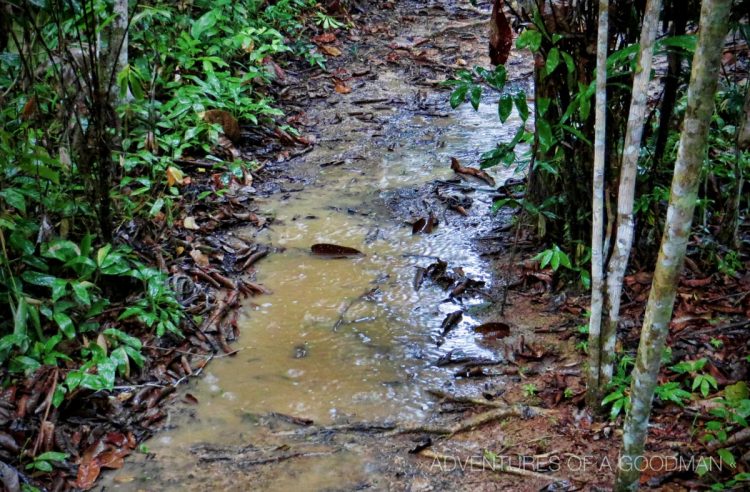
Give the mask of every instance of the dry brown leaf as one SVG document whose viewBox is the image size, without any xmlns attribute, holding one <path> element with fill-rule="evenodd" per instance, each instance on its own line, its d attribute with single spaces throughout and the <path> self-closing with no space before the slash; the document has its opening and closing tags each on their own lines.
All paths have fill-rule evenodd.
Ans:
<svg viewBox="0 0 750 492">
<path fill-rule="evenodd" d="M 173 166 L 169 166 L 166 171 L 167 178 L 168 184 L 170 187 L 176 184 L 181 185 L 184 183 L 184 173 L 179 169 Z"/>
<path fill-rule="evenodd" d="M 495 183 L 494 179 L 486 172 L 482 170 L 474 168 L 465 167 L 461 165 L 459 161 L 455 157 L 451 157 L 451 169 L 455 172 L 461 174 L 470 175 L 482 180 L 494 187 Z"/>
<path fill-rule="evenodd" d="M 190 251 L 190 255 L 198 266 L 203 267 L 208 267 L 210 262 L 208 257 L 203 253 L 200 250 L 194 249 Z"/>
<path fill-rule="evenodd" d="M 241 137 L 241 133 L 238 121 L 229 113 L 227 111 L 214 109 L 206 111 L 203 113 L 202 117 L 206 122 L 214 124 L 220 124 L 224 133 L 231 141 L 235 142 L 239 141 Z"/>
<path fill-rule="evenodd" d="M 196 221 L 194 217 L 190 216 L 186 217 L 183 221 L 183 227 L 186 229 L 194 230 L 198 230 L 199 228 Z"/>
<path fill-rule="evenodd" d="M 319 44 L 330 43 L 335 41 L 336 37 L 334 33 L 329 32 L 312 37 L 311 39 L 314 43 Z"/>
<path fill-rule="evenodd" d="M 346 94 L 351 93 L 352 89 L 345 84 L 344 82 L 338 81 L 335 84 L 334 90 L 338 93 L 342 94 Z"/>
<path fill-rule="evenodd" d="M 359 256 L 363 256 L 363 253 L 356 249 L 349 247 L 332 244 L 320 243 L 311 246 L 311 251 L 314 255 L 332 258 L 343 258 Z"/>
<path fill-rule="evenodd" d="M 342 52 L 337 48 L 335 46 L 327 45 L 321 45 L 319 48 L 321 51 L 330 56 L 335 57 L 341 56 Z"/>
</svg>

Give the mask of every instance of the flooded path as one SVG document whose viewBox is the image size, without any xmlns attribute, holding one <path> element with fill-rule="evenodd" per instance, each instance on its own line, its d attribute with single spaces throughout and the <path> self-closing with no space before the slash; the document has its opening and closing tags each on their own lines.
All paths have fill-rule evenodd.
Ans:
<svg viewBox="0 0 750 492">
<path fill-rule="evenodd" d="M 454 378 L 455 367 L 443 367 L 437 362 L 446 357 L 500 360 L 503 352 L 481 340 L 473 331 L 500 295 L 491 266 L 475 245 L 476 236 L 491 233 L 504 221 L 487 217 L 492 195 L 481 190 L 468 194 L 450 168 L 451 156 L 476 167 L 479 154 L 498 142 L 510 140 L 521 121 L 514 116 L 504 126 L 498 122 L 495 104 L 484 104 L 477 113 L 468 104 L 453 112 L 447 104 L 448 92 L 416 83 L 435 76 L 434 68 L 400 64 L 371 65 L 351 94 L 326 96 L 306 109 L 305 120 L 320 141 L 311 152 L 269 169 L 284 176 L 265 187 L 265 197 L 256 199 L 260 213 L 273 219 L 261 232 L 237 230 L 233 233 L 273 247 L 279 251 L 258 263 L 256 280 L 274 293 L 249 299 L 240 319 L 241 335 L 236 356 L 213 359 L 201 376 L 182 390 L 186 404 L 172 410 L 167 428 L 147 443 L 148 453 L 132 458 L 124 468 L 104 480 L 105 490 L 203 490 L 216 488 L 286 490 L 303 485 L 304 490 L 400 489 L 399 480 L 413 484 L 414 474 L 405 479 L 403 458 L 394 459 L 390 444 L 376 436 L 309 436 L 295 431 L 312 421 L 319 427 L 365 422 L 416 424 L 430 419 L 436 400 L 428 391 L 438 389 L 461 393 L 461 381 Z M 381 55 L 387 42 L 430 36 L 426 29 L 447 32 L 441 22 L 457 22 L 434 6 L 419 10 L 436 23 L 409 21 L 404 11 L 385 15 L 392 29 L 407 29 L 401 36 L 377 42 L 353 58 L 352 71 Z M 415 274 L 440 258 L 459 275 L 480 283 L 474 292 L 454 296 L 430 279 L 416 286 Z M 452 59 L 465 55 L 469 46 L 476 52 L 476 63 L 484 63 L 483 26 L 472 26 L 456 36 L 436 36 L 432 42 Z M 311 244 L 332 243 L 356 248 L 365 254 L 358 258 L 330 259 L 310 255 Z M 433 212 L 440 223 L 431 234 L 413 234 L 410 222 Z M 440 197 L 450 193 L 465 197 L 469 214 L 466 218 L 445 206 Z M 509 65 L 511 78 L 523 80 L 528 63 L 516 57 Z M 451 330 L 445 330 L 445 316 L 462 309 L 463 317 Z M 497 168 L 492 172 L 498 185 L 513 175 L 514 169 Z M 469 181 L 470 187 L 487 190 L 485 183 Z"/>
</svg>

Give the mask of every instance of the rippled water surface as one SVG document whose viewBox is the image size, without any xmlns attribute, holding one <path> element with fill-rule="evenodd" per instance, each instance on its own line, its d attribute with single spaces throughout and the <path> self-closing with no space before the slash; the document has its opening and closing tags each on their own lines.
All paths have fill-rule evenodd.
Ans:
<svg viewBox="0 0 750 492">
<path fill-rule="evenodd" d="M 250 299 L 242 319 L 238 355 L 214 359 L 201 378 L 191 382 L 186 390 L 196 397 L 200 404 L 174 418 L 176 428 L 161 433 L 147 444 L 157 460 L 133 460 L 107 487 L 119 489 L 161 488 L 196 489 L 219 483 L 220 477 L 202 480 L 193 470 L 192 447 L 199 444 L 226 445 L 275 442 L 267 426 L 258 423 L 271 411 L 314 420 L 321 424 L 361 421 L 416 421 L 424 418 L 432 402 L 425 392 L 449 379 L 450 371 L 434 365 L 439 357 L 454 349 L 470 355 L 497 357 L 479 344 L 470 328 L 479 323 L 471 314 L 471 303 L 478 312 L 484 300 L 468 301 L 467 314 L 440 346 L 437 342 L 445 315 L 461 307 L 443 290 L 428 281 L 417 292 L 412 284 L 415 270 L 439 257 L 454 267 L 462 267 L 468 277 L 489 282 L 484 261 L 470 245 L 471 232 L 452 224 L 453 211 L 440 218 L 442 224 L 431 234 L 413 235 L 409 226 L 391 218 L 383 204 L 398 191 L 434 180 L 456 178 L 449 166 L 451 155 L 469 160 L 498 140 L 509 139 L 519 123 L 498 124 L 494 106 L 486 105 L 476 114 L 470 107 L 442 118 L 411 116 L 392 120 L 391 140 L 356 141 L 322 149 L 309 157 L 322 161 L 354 147 L 358 156 L 342 165 L 324 168 L 315 184 L 293 194 L 281 194 L 259 201 L 260 211 L 274 217 L 272 225 L 254 240 L 285 249 L 259 262 L 257 280 L 274 293 Z M 352 449 L 346 453 L 307 459 L 302 463 L 290 463 L 263 483 L 263 489 L 283 490 L 303 479 L 312 491 L 367 476 L 368 462 L 362 450 Z M 310 245 L 322 242 L 339 244 L 359 249 L 366 255 L 352 259 L 323 259 L 309 255 Z M 489 207 L 489 195 L 474 193 L 474 208 Z M 494 173 L 499 184 L 511 174 L 509 170 L 499 169 Z"/>
</svg>

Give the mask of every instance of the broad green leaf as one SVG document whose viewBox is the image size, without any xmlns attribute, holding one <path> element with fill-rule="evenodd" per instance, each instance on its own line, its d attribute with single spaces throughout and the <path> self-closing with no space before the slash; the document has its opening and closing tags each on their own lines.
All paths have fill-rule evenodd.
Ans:
<svg viewBox="0 0 750 492">
<path fill-rule="evenodd" d="M 469 98 L 472 106 L 474 110 L 478 110 L 480 105 L 482 90 L 482 86 L 476 85 L 472 87 Z"/>
<path fill-rule="evenodd" d="M 22 279 L 27 282 L 34 285 L 46 287 L 52 287 L 55 280 L 58 280 L 54 276 L 34 271 L 25 271 L 22 275 Z"/>
<path fill-rule="evenodd" d="M 66 453 L 60 452 L 48 451 L 37 456 L 35 459 L 39 461 L 63 461 L 65 460 L 70 456 Z"/>
<path fill-rule="evenodd" d="M 556 69 L 560 62 L 560 53 L 559 48 L 553 47 L 548 54 L 545 64 L 545 68 L 547 75 L 551 75 Z"/>
<path fill-rule="evenodd" d="M 69 261 L 81 255 L 81 252 L 79 246 L 71 241 L 67 240 L 58 240 L 50 243 L 43 256 L 47 258 L 53 258 L 65 262 Z"/>
<path fill-rule="evenodd" d="M 0 191 L 0 196 L 2 196 L 7 204 L 23 213 L 27 212 L 26 211 L 26 200 L 23 194 L 17 190 L 13 188 L 8 188 L 1 192 Z"/>
<path fill-rule="evenodd" d="M 56 278 L 51 287 L 52 291 L 51 296 L 51 300 L 54 302 L 58 301 L 62 297 L 66 294 L 67 287 L 69 282 L 66 279 Z"/>
<path fill-rule="evenodd" d="M 498 103 L 498 108 L 499 118 L 502 123 L 505 123 L 509 117 L 512 111 L 513 105 L 513 101 L 512 96 L 508 94 L 503 94 Z"/>
<path fill-rule="evenodd" d="M 72 283 L 73 291 L 75 296 L 78 301 L 87 306 L 91 304 L 91 299 L 89 293 L 87 289 L 94 285 L 91 283 L 86 281 L 80 282 Z"/>
<path fill-rule="evenodd" d="M 14 315 L 14 334 L 18 336 L 25 336 L 27 332 L 27 304 L 25 298 L 21 296 L 15 310 Z"/>
<path fill-rule="evenodd" d="M 536 122 L 537 136 L 543 152 L 551 148 L 554 143 L 554 137 L 552 133 L 552 129 L 547 121 L 543 119 L 537 119 Z"/>
<path fill-rule="evenodd" d="M 214 10 L 210 10 L 203 15 L 194 22 L 191 29 L 191 34 L 194 39 L 199 39 L 203 33 L 214 26 L 217 22 L 217 12 Z"/>
<path fill-rule="evenodd" d="M 529 113 L 528 105 L 526 99 L 526 95 L 524 92 L 520 92 L 514 95 L 514 101 L 519 113 L 519 115 L 524 122 L 528 119 Z"/>
<path fill-rule="evenodd" d="M 158 198 L 154 203 L 151 208 L 149 212 L 149 215 L 153 217 L 157 215 L 161 210 L 164 204 L 164 199 L 162 198 Z"/>
<path fill-rule="evenodd" d="M 110 328 L 103 331 L 104 334 L 108 337 L 126 345 L 134 348 L 138 350 L 142 349 L 142 344 L 141 340 L 126 333 L 121 330 L 114 328 Z"/>
<path fill-rule="evenodd" d="M 721 459 L 723 463 L 727 464 L 731 468 L 736 468 L 736 462 L 734 457 L 732 453 L 727 449 L 718 449 L 717 454 Z"/>
<path fill-rule="evenodd" d="M 573 58 L 569 53 L 562 51 L 560 53 L 565 64 L 567 69 L 568 73 L 572 75 L 576 72 L 576 67 L 575 62 Z"/>
<path fill-rule="evenodd" d="M 531 29 L 527 29 L 519 35 L 515 46 L 519 49 L 529 48 L 533 52 L 538 51 L 541 45 L 542 39 L 542 35 L 539 31 Z"/>
<path fill-rule="evenodd" d="M 550 263 L 553 270 L 553 271 L 557 271 L 560 265 L 560 257 L 559 252 L 555 251 L 552 255 Z"/>
<path fill-rule="evenodd" d="M 57 323 L 61 331 L 65 334 L 68 339 L 71 339 L 75 337 L 75 328 L 72 320 L 66 313 L 58 312 L 53 315 L 53 320 Z"/>
<path fill-rule="evenodd" d="M 464 102 L 467 92 L 468 94 L 469 85 L 461 85 L 454 90 L 450 97 L 450 105 L 453 109 L 457 108 L 460 104 Z"/>
</svg>

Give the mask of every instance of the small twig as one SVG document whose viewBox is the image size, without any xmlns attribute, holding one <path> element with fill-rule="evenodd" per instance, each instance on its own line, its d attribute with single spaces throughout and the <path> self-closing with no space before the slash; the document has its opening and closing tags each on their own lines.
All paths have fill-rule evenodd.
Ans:
<svg viewBox="0 0 750 492">
<path fill-rule="evenodd" d="M 375 287 L 366 291 L 355 299 L 350 302 L 343 310 L 340 314 L 332 329 L 335 333 L 344 322 L 345 316 L 350 309 L 356 304 L 361 301 L 365 299 L 369 296 L 379 291 L 379 287 Z"/>
</svg>

